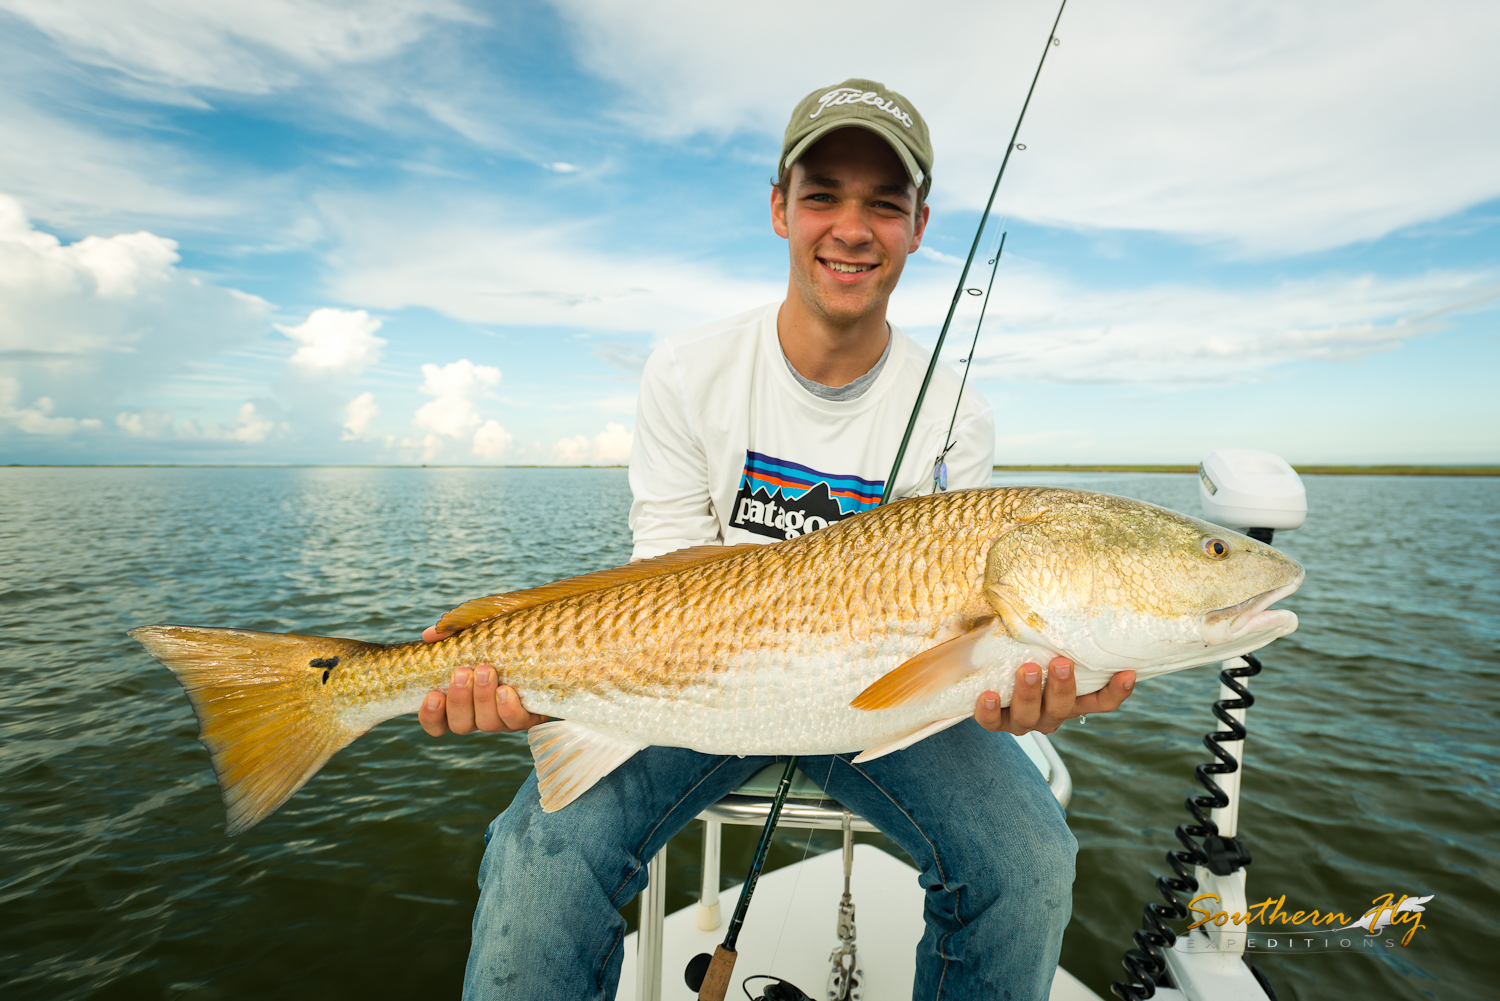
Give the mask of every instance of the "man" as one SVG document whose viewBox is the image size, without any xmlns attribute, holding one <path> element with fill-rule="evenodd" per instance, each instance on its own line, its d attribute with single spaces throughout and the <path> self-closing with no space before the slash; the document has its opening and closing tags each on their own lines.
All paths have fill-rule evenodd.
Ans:
<svg viewBox="0 0 1500 1001">
<path fill-rule="evenodd" d="M 630 471 L 635 559 L 703 543 L 770 542 L 808 532 L 877 504 L 928 357 L 885 319 L 888 300 L 926 228 L 932 157 L 925 124 L 906 99 L 872 81 L 855 79 L 807 96 L 791 117 L 770 205 L 773 229 L 789 242 L 790 270 L 786 300 L 670 339 L 652 355 L 643 374 Z M 1133 674 L 1121 673 L 1102 691 L 1075 699 L 1071 662 L 1055 658 L 1043 693 L 1039 664 L 1021 666 L 1011 707 L 1000 709 L 995 691 L 979 695 L 974 719 L 860 766 L 847 754 L 802 758 L 801 771 L 902 846 L 917 863 L 925 896 L 926 932 L 918 948 L 914 998 L 1046 998 L 1070 911 L 1075 843 L 1047 786 L 1012 738 L 994 732 L 1053 731 L 1067 717 L 1116 709 L 1133 686 Z M 618 983 L 625 926 L 617 912 L 646 884 L 645 863 L 701 811 L 775 759 L 708 755 L 677 748 L 648 747 L 558 814 L 542 813 L 534 774 L 488 830 L 465 989 L 468 998 L 611 998 Z M 427 733 L 516 730 L 540 723 L 487 667 L 457 671 L 446 699 L 434 691 L 419 714 Z M 893 492 L 896 498 L 931 491 L 932 460 L 943 450 L 959 382 L 939 369 Z M 995 435 L 987 404 L 972 390 L 961 399 L 948 463 L 954 488 L 988 486 Z"/>
</svg>

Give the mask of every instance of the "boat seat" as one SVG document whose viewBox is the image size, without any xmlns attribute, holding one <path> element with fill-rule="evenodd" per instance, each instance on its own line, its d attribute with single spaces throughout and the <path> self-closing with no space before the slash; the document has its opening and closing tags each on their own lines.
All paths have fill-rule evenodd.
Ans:
<svg viewBox="0 0 1500 1001">
<path fill-rule="evenodd" d="M 842 829 L 846 812 L 851 817 L 853 830 L 869 832 L 876 829 L 827 795 L 799 769 L 796 773 L 777 826 L 804 829 Z M 733 792 L 699 814 L 699 818 L 709 823 L 763 827 L 784 769 L 782 764 L 772 764 L 761 770 Z M 1015 739 L 1039 771 L 1062 806 L 1066 807 L 1071 799 L 1072 789 L 1071 777 L 1046 736 L 1034 731 Z"/>
<path fill-rule="evenodd" d="M 771 809 L 775 792 L 786 766 L 772 763 L 698 816 L 704 821 L 702 883 L 695 924 L 705 932 L 721 926 L 719 896 L 722 824 L 762 827 Z M 636 999 L 658 1001 L 662 996 L 662 955 L 666 899 L 665 848 L 648 862 L 648 886 L 640 895 L 640 930 L 637 940 Z M 874 832 L 877 828 L 830 797 L 799 769 L 796 773 L 778 821 L 778 828 L 823 829 Z M 1035 731 L 1015 739 L 1048 783 L 1053 794 L 1064 808 L 1071 800 L 1072 784 L 1070 773 L 1045 735 Z"/>
</svg>

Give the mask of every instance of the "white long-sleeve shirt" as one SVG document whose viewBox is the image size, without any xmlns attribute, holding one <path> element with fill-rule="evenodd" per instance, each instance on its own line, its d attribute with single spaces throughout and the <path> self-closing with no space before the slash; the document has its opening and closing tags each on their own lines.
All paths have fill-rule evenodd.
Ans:
<svg viewBox="0 0 1500 1001">
<path fill-rule="evenodd" d="M 688 546 L 712 543 L 770 542 L 794 537 L 877 505 L 930 356 L 892 325 L 890 355 L 869 389 L 852 401 L 824 401 L 803 388 L 789 371 L 775 331 L 779 302 L 671 338 L 652 353 L 643 371 L 629 472 L 633 498 L 629 521 L 634 537 L 633 559 L 648 558 Z M 933 463 L 942 450 L 960 381 L 953 370 L 938 364 L 892 494 L 894 499 L 933 491 Z M 946 462 L 950 489 L 988 486 L 993 465 L 994 431 L 989 404 L 973 388 L 965 388 Z"/>
</svg>

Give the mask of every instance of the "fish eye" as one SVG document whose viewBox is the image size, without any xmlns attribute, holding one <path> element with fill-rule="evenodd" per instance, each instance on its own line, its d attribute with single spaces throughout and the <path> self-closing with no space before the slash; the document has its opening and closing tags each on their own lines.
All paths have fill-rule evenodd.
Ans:
<svg viewBox="0 0 1500 1001">
<path fill-rule="evenodd" d="M 1230 546 L 1225 540 L 1217 538 L 1209 538 L 1203 544 L 1203 551 L 1211 558 L 1217 560 L 1225 559 L 1230 553 Z"/>
</svg>

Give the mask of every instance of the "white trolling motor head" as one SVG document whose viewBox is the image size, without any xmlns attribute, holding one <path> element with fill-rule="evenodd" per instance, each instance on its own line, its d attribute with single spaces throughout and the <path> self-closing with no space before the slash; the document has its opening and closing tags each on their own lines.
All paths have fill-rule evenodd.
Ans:
<svg viewBox="0 0 1500 1001">
<path fill-rule="evenodd" d="M 1270 452 L 1241 449 L 1219 449 L 1208 454 L 1199 464 L 1201 507 L 1204 519 L 1270 544 L 1275 530 L 1292 530 L 1304 525 L 1307 513 L 1306 491 L 1300 477 L 1284 459 Z"/>
</svg>

